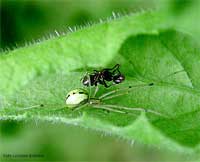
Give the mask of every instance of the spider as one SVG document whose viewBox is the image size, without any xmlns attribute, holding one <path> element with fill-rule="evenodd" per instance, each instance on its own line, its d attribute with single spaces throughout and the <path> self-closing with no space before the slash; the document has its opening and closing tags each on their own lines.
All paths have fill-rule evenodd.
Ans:
<svg viewBox="0 0 200 162">
<path fill-rule="evenodd" d="M 89 93 L 86 89 L 80 88 L 73 90 L 68 93 L 66 97 L 66 106 L 71 109 L 76 111 L 81 109 L 85 107 L 85 106 L 89 106 L 93 108 L 101 109 L 105 110 L 109 112 L 113 112 L 125 114 L 129 113 L 125 110 L 132 111 L 142 111 L 152 113 L 160 116 L 164 116 L 164 115 L 158 112 L 152 110 L 141 108 L 133 108 L 124 106 L 108 104 L 104 103 L 105 100 L 111 99 L 116 97 L 121 96 L 127 93 L 129 93 L 128 91 L 135 87 L 142 86 L 152 86 L 155 84 L 153 83 L 149 83 L 151 84 L 147 84 L 132 86 L 127 87 L 129 88 L 116 89 L 103 94 L 99 97 L 90 97 Z M 122 92 L 120 93 L 117 92 Z"/>
<path fill-rule="evenodd" d="M 156 111 L 144 108 L 128 107 L 119 105 L 111 104 L 106 104 L 105 101 L 111 99 L 128 94 L 135 88 L 142 87 L 151 87 L 155 85 L 155 83 L 150 83 L 148 84 L 143 84 L 131 86 L 124 88 L 119 89 L 115 89 L 105 93 L 98 97 L 95 96 L 95 94 L 91 97 L 90 93 L 91 89 L 89 89 L 89 91 L 83 88 L 80 88 L 72 90 L 66 95 L 65 102 L 65 107 L 64 107 L 60 109 L 66 108 L 76 111 L 82 109 L 87 106 L 89 106 L 96 109 L 100 109 L 105 110 L 111 112 L 119 113 L 124 114 L 128 114 L 132 111 L 141 111 L 151 113 L 158 116 L 167 117 L 167 116 Z M 21 109 L 22 110 L 30 109 L 35 108 L 42 107 L 46 106 L 43 104 L 39 104 L 41 105 L 37 105 Z M 166 76 L 168 77 L 172 75 L 184 71 L 182 70 L 181 70 L 168 75 Z"/>
<path fill-rule="evenodd" d="M 125 77 L 121 73 L 119 70 L 120 65 L 118 64 L 117 64 L 112 68 L 105 68 L 99 71 L 95 70 L 94 71 L 94 72 L 90 74 L 86 74 L 81 80 L 83 85 L 86 86 L 97 86 L 97 84 L 100 84 L 107 88 L 111 86 L 112 84 L 111 85 L 107 85 L 106 81 L 107 82 L 111 82 L 112 80 L 113 84 L 118 84 L 124 81 Z"/>
<path fill-rule="evenodd" d="M 58 108 L 59 109 L 67 108 L 74 111 L 76 111 L 82 109 L 87 106 L 89 106 L 96 109 L 100 109 L 105 110 L 108 112 L 112 112 L 124 114 L 130 114 L 130 113 L 126 111 L 139 111 L 148 112 L 157 115 L 161 116 L 166 117 L 166 116 L 160 113 L 149 109 L 141 108 L 129 107 L 117 105 L 107 104 L 103 101 L 107 100 L 118 97 L 118 96 L 122 96 L 132 91 L 130 90 L 137 87 L 145 87 L 145 86 L 149 87 L 154 85 L 154 83 L 149 83 L 151 84 L 144 84 L 132 86 L 130 86 L 126 88 L 116 89 L 103 94 L 99 97 L 94 97 L 96 96 L 91 97 L 89 91 L 83 88 L 79 88 L 72 90 L 66 95 L 65 102 L 66 107 Z M 36 108 L 41 108 L 46 106 L 48 109 L 48 105 L 40 104 L 41 105 L 36 105 L 21 109 L 18 110 L 24 110 Z M 134 115 L 136 114 L 131 114 Z"/>
</svg>

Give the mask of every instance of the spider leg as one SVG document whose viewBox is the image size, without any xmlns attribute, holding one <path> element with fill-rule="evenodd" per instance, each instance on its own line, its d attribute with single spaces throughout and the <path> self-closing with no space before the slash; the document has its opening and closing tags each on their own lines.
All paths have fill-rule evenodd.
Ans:
<svg viewBox="0 0 200 162">
<path fill-rule="evenodd" d="M 127 87 L 129 88 L 125 88 L 119 89 L 119 88 L 112 91 L 106 93 L 100 96 L 99 99 L 101 99 L 105 100 L 109 99 L 123 95 L 128 94 L 129 92 L 129 90 L 133 89 L 131 88 L 142 87 L 147 87 L 145 86 L 150 87 L 156 84 L 152 82 L 152 83 L 147 84 L 143 84 L 132 86 Z M 163 78 L 163 79 L 171 76 L 178 73 L 183 72 L 184 72 L 184 70 L 181 70 L 174 72 L 170 74 Z M 120 94 L 112 95 L 113 94 L 117 92 L 121 92 L 126 91 L 128 91 Z M 158 81 L 157 83 L 159 83 Z M 111 95 L 113 96 L 110 96 Z"/>
<path fill-rule="evenodd" d="M 122 110 L 135 111 L 141 111 L 154 114 L 160 116 L 167 118 L 167 117 L 168 116 L 164 115 L 163 114 L 153 110 L 142 108 L 128 107 L 124 106 L 114 105 L 104 104 L 106 105 L 102 105 L 105 107 L 118 109 Z"/>
<path fill-rule="evenodd" d="M 97 92 L 98 92 L 99 89 L 98 82 L 100 79 L 99 77 L 101 76 L 97 75 L 94 80 L 95 90 L 92 96 L 93 97 L 95 97 Z"/>
<path fill-rule="evenodd" d="M 36 108 L 40 108 L 44 106 L 45 105 L 41 104 L 39 105 L 35 105 L 23 108 L 17 108 L 17 111 L 27 110 Z"/>
<path fill-rule="evenodd" d="M 114 95 L 110 95 L 100 100 L 102 100 L 103 101 L 114 98 L 125 95 L 129 94 L 129 91 L 125 91 L 127 92 L 119 93 Z"/>
<path fill-rule="evenodd" d="M 39 105 L 35 105 L 23 108 L 18 108 L 15 110 L 20 111 L 29 110 L 37 108 L 45 109 L 43 108 L 47 109 L 48 108 L 50 110 L 54 110 L 52 111 L 63 109 L 67 107 L 62 105 L 64 107 L 53 109 L 49 107 L 56 107 L 59 105 L 47 105 L 41 104 Z"/>
<path fill-rule="evenodd" d="M 127 87 L 129 88 L 123 88 L 119 89 L 119 88 L 116 89 L 106 93 L 100 96 L 99 99 L 103 99 L 103 100 L 109 97 L 110 99 L 111 97 L 110 95 L 114 94 L 118 92 L 128 91 L 129 90 L 133 88 L 151 86 L 155 85 L 153 84 L 155 83 L 151 83 L 149 84 L 143 84 L 132 86 Z M 123 93 L 119 95 L 120 94 L 117 95 L 117 94 L 112 97 L 113 99 L 115 96 L 121 96 L 121 95 L 129 93 L 130 92 L 125 92 Z"/>
<path fill-rule="evenodd" d="M 92 97 L 94 98 L 95 97 L 97 92 L 98 92 L 99 88 L 98 84 L 95 89 L 94 93 Z"/>
<path fill-rule="evenodd" d="M 162 80 L 166 79 L 167 78 L 178 73 L 185 72 L 185 70 L 183 68 L 182 70 L 176 71 L 170 74 L 169 74 L 162 78 Z"/>
<path fill-rule="evenodd" d="M 77 111 L 83 108 L 88 105 L 87 103 L 85 104 L 80 106 L 74 109 L 73 110 L 73 111 Z"/>
<path fill-rule="evenodd" d="M 106 110 L 110 112 L 111 110 L 111 112 L 115 112 L 123 114 L 127 114 L 128 113 L 123 111 L 112 109 L 112 108 L 100 105 L 90 105 L 94 108 Z"/>
<path fill-rule="evenodd" d="M 53 109 L 50 111 L 56 111 L 64 109 L 66 109 L 66 107 L 62 107 L 60 108 Z"/>
<path fill-rule="evenodd" d="M 91 81 L 89 73 L 86 73 L 86 75 L 89 81 L 89 100 L 91 96 Z"/>
</svg>

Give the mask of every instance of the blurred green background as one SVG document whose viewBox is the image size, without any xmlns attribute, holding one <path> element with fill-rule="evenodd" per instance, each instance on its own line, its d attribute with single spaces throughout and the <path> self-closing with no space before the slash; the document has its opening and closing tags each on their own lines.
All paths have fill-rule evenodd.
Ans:
<svg viewBox="0 0 200 162">
<path fill-rule="evenodd" d="M 1 30 L 0 35 L 1 37 L 0 48 L 4 50 L 8 48 L 15 48 L 29 42 L 43 38 L 48 38 L 50 34 L 56 30 L 61 33 L 67 31 L 68 27 L 83 26 L 93 22 L 98 22 L 100 18 L 105 19 L 112 16 L 112 12 L 124 14 L 132 12 L 137 12 L 148 9 L 162 9 L 166 14 L 169 22 L 177 22 L 175 25 L 195 36 L 200 36 L 199 22 L 196 21 L 199 16 L 199 0 L 194 1 L 190 0 L 106 0 L 19 0 L 1 0 L 0 6 L 1 18 Z M 115 137 L 77 127 L 61 124 L 37 122 L 36 121 L 28 122 L 0 121 L 0 155 L 3 161 L 10 161 L 14 160 L 23 161 L 95 161 L 194 161 L 194 157 L 189 155 L 174 153 L 168 150 L 161 150 L 140 144 L 136 142 L 131 145 L 129 141 Z M 40 158 L 15 158 L 3 157 L 9 154 L 36 154 L 44 156 Z"/>
<path fill-rule="evenodd" d="M 36 40 L 44 36 L 47 36 L 57 30 L 61 32 L 66 32 L 68 27 L 83 25 L 84 26 L 88 24 L 88 22 L 97 22 L 101 18 L 106 18 L 112 15 L 112 11 L 123 13 L 135 12 L 142 9 L 155 7 L 153 1 L 135 1 L 133 4 L 133 0 L 1 0 L 1 37 L 2 41 L 1 43 L 1 47 L 11 47 L 16 45 L 14 44 L 20 44 L 34 40 Z"/>
</svg>

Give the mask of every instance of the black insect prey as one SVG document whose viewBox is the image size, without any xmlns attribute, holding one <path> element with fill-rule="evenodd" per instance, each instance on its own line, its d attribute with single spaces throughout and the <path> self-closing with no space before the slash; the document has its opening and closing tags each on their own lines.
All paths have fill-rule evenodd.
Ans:
<svg viewBox="0 0 200 162">
<path fill-rule="evenodd" d="M 98 86 L 96 85 L 100 84 L 106 87 L 107 88 L 114 84 L 118 84 L 124 81 L 125 80 L 125 76 L 122 74 L 121 73 L 119 69 L 120 65 L 118 64 L 117 64 L 112 68 L 105 68 L 101 70 L 94 70 L 93 73 L 87 74 L 82 78 L 82 84 L 85 86 Z M 112 82 L 112 84 L 108 85 L 107 82 Z"/>
</svg>

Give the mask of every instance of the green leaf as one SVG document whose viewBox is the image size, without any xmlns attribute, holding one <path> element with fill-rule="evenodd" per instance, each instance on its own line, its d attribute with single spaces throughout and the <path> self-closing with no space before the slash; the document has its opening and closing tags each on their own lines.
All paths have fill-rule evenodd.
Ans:
<svg viewBox="0 0 200 162">
<path fill-rule="evenodd" d="M 134 141 L 135 140 L 151 145 L 168 148 L 178 151 L 191 153 L 200 150 L 200 116 L 200 74 L 199 70 L 200 66 L 200 45 L 193 41 L 191 37 L 183 33 L 170 29 L 163 21 L 162 15 L 156 12 L 145 12 L 140 14 L 127 16 L 116 20 L 95 25 L 85 29 L 63 36 L 52 39 L 30 46 L 18 49 L 10 52 L 6 55 L 1 55 L 0 62 L 0 95 L 1 103 L 0 120 L 42 120 L 76 125 L 129 139 Z M 117 63 L 121 65 L 120 70 L 126 76 L 126 80 L 121 84 L 108 88 L 101 87 L 97 95 L 98 96 L 117 88 L 125 88 L 129 86 L 153 83 L 155 84 L 151 86 L 141 86 L 129 89 L 125 94 L 104 102 L 111 104 L 137 108 L 137 107 L 152 110 L 164 114 L 168 118 L 150 113 L 136 112 L 125 114 L 116 113 L 112 112 L 108 113 L 100 109 L 94 109 L 90 105 L 77 112 L 73 112 L 68 109 L 57 109 L 63 107 L 66 93 L 70 90 L 82 87 L 80 80 L 86 71 L 90 69 L 97 69 L 101 67 L 111 67 Z M 23 110 L 23 108 L 41 104 L 47 105 L 46 107 L 27 110 Z M 22 111 L 18 111 L 21 107 Z"/>
</svg>

